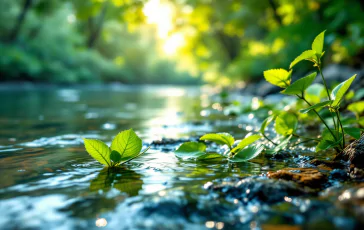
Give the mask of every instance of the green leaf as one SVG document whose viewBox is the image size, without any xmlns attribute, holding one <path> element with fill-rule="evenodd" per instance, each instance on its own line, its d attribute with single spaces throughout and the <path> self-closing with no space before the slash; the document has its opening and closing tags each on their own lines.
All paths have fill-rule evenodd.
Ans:
<svg viewBox="0 0 364 230">
<path fill-rule="evenodd" d="M 324 40 L 324 34 L 326 30 L 322 32 L 321 32 L 314 40 L 312 44 L 312 50 L 316 52 L 317 54 L 321 55 L 323 50 Z"/>
<path fill-rule="evenodd" d="M 331 93 L 331 98 L 334 100 L 331 105 L 333 107 L 335 107 L 339 105 L 342 99 L 346 92 L 347 91 L 354 80 L 356 76 L 356 74 L 352 76 L 352 77 L 336 86 Z"/>
<path fill-rule="evenodd" d="M 280 113 L 282 114 L 278 115 L 275 121 L 275 129 L 278 134 L 285 136 L 292 135 L 290 134 L 294 133 L 297 128 L 298 121 L 296 116 L 294 114 L 288 113 Z"/>
<path fill-rule="evenodd" d="M 207 146 L 203 143 L 197 142 L 185 142 L 174 152 L 177 157 L 182 158 L 197 158 L 203 155 L 205 155 L 206 147 Z"/>
<path fill-rule="evenodd" d="M 305 98 L 312 104 L 316 104 L 320 102 L 321 100 L 322 99 L 327 97 L 327 94 L 325 89 L 323 85 L 318 83 L 314 83 L 306 89 L 305 94 Z"/>
<path fill-rule="evenodd" d="M 342 141 L 342 134 L 334 130 L 332 130 L 333 134 L 337 137 L 339 137 L 337 141 L 335 139 L 331 133 L 327 128 L 325 128 L 321 136 L 321 140 L 316 147 L 316 152 L 323 150 L 325 150 L 329 148 L 339 146 Z"/>
<path fill-rule="evenodd" d="M 102 164 L 109 166 L 111 166 L 110 157 L 111 150 L 110 149 L 104 142 L 97 140 L 92 139 L 88 139 L 84 138 L 84 144 L 87 152 L 96 160 Z"/>
<path fill-rule="evenodd" d="M 274 120 L 276 116 L 274 115 L 270 116 L 268 116 L 263 122 L 261 126 L 260 131 L 262 134 L 265 134 L 265 130 L 270 123 Z"/>
<path fill-rule="evenodd" d="M 297 57 L 295 58 L 293 62 L 292 61 L 289 68 L 292 69 L 292 67 L 303 60 L 310 60 L 315 58 L 315 52 L 312 50 L 306 50 Z"/>
<path fill-rule="evenodd" d="M 200 160 L 214 160 L 222 159 L 226 158 L 222 155 L 217 153 L 207 153 L 205 154 L 200 156 L 195 159 Z"/>
<path fill-rule="evenodd" d="M 348 110 L 353 112 L 356 116 L 358 118 L 364 111 L 364 101 L 359 101 L 357 102 L 351 103 L 347 108 Z"/>
<path fill-rule="evenodd" d="M 328 101 L 321 102 L 311 106 L 305 109 L 300 110 L 301 113 L 307 113 L 312 110 L 317 109 L 330 105 L 332 102 L 332 100 L 328 100 Z"/>
<path fill-rule="evenodd" d="M 236 162 L 242 162 L 250 160 L 256 157 L 263 151 L 264 147 L 265 146 L 259 145 L 261 146 L 251 146 L 247 147 L 240 151 L 233 157 L 228 159 L 229 161 Z"/>
<path fill-rule="evenodd" d="M 241 141 L 236 147 L 231 150 L 231 153 L 234 155 L 239 152 L 247 146 L 253 143 L 261 138 L 261 135 L 257 134 L 258 135 L 252 135 L 247 137 L 242 140 Z"/>
<path fill-rule="evenodd" d="M 115 150 L 112 150 L 110 155 L 110 159 L 115 163 L 119 163 L 121 161 L 121 157 L 120 153 Z"/>
<path fill-rule="evenodd" d="M 290 83 L 291 79 L 291 75 L 292 71 L 288 71 L 284 69 L 272 69 L 270 70 L 264 71 L 264 76 L 267 81 L 272 84 L 282 88 L 286 88 Z"/>
<path fill-rule="evenodd" d="M 361 134 L 361 130 L 360 128 L 350 127 L 343 127 L 344 131 L 344 133 L 345 133 L 351 136 L 356 139 L 360 139 Z"/>
<path fill-rule="evenodd" d="M 148 151 L 151 147 L 152 146 L 148 146 L 147 148 L 142 151 L 142 152 L 137 155 L 135 155 L 135 156 L 124 161 L 117 165 L 121 165 L 126 163 L 134 159 L 139 157 Z"/>
<path fill-rule="evenodd" d="M 231 150 L 231 147 L 234 143 L 234 137 L 232 136 L 228 133 L 209 133 L 211 134 L 206 134 L 201 137 L 200 140 L 203 140 L 210 141 L 214 142 L 218 144 L 226 144 Z"/>
<path fill-rule="evenodd" d="M 298 80 L 293 83 L 280 93 L 291 95 L 298 95 L 302 96 L 305 90 L 311 85 L 315 78 L 317 74 L 318 73 L 314 72 L 309 75 Z"/>
<path fill-rule="evenodd" d="M 120 162 L 126 161 L 133 157 L 138 156 L 142 148 L 142 141 L 136 134 L 132 129 L 131 129 L 120 132 L 113 140 L 111 146 L 111 150 L 114 150 L 120 153 L 121 157 Z"/>
</svg>

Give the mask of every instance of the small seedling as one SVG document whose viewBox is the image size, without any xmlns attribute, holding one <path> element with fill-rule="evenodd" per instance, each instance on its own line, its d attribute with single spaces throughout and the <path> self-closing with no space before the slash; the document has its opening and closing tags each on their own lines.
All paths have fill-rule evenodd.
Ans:
<svg viewBox="0 0 364 230">
<path fill-rule="evenodd" d="M 331 92 L 326 83 L 325 77 L 322 72 L 322 58 L 325 52 L 323 51 L 324 41 L 324 36 L 325 30 L 314 39 L 311 49 L 304 52 L 295 59 L 289 66 L 290 70 L 280 69 L 273 69 L 264 71 L 264 76 L 266 80 L 272 84 L 285 89 L 280 93 L 288 95 L 292 95 L 297 97 L 309 106 L 305 109 L 300 110 L 301 113 L 314 113 L 325 127 L 322 133 L 320 139 L 310 139 L 319 143 L 316 147 L 316 151 L 325 150 L 329 148 L 334 148 L 339 154 L 345 147 L 345 133 L 355 138 L 360 138 L 360 129 L 356 127 L 345 127 L 342 121 L 339 109 L 342 101 L 351 84 L 355 80 L 356 75 L 341 83 L 334 88 Z M 262 124 L 260 133 L 276 147 L 271 152 L 276 152 L 287 146 L 292 136 L 301 138 L 296 132 L 298 122 L 297 118 L 293 113 L 281 112 L 283 113 L 273 115 L 267 118 Z M 311 104 L 308 99 L 308 90 L 316 78 L 316 72 L 310 74 L 292 83 L 291 80 L 292 68 L 300 62 L 306 60 L 312 62 L 319 72 L 326 91 L 327 100 L 319 101 L 315 104 Z M 265 128 L 273 121 L 275 121 L 275 130 L 282 140 L 278 144 L 269 139 L 265 133 Z M 331 115 L 332 123 L 331 128 L 329 123 L 325 120 L 319 112 L 319 110 L 324 108 L 328 109 L 329 114 Z M 359 119 L 360 108 L 358 111 L 358 104 L 353 104 L 348 108 L 355 113 Z"/>
<path fill-rule="evenodd" d="M 262 146 L 255 145 L 251 145 L 262 137 L 259 135 L 252 135 L 245 138 L 238 143 L 236 147 L 233 147 L 235 140 L 233 136 L 228 133 L 209 133 L 211 134 L 206 134 L 199 139 L 202 141 L 210 141 L 220 145 L 227 145 L 229 149 L 224 154 L 212 153 L 207 153 L 205 144 L 201 142 L 187 142 L 182 144 L 175 152 L 175 154 L 178 158 L 187 159 L 205 160 L 219 158 L 226 158 L 230 161 L 235 162 L 240 162 L 247 161 L 256 157 L 262 152 L 263 148 Z"/>
<path fill-rule="evenodd" d="M 126 163 L 140 156 L 146 152 L 150 147 L 147 148 L 141 152 L 142 148 L 142 141 L 132 129 L 130 129 L 121 132 L 114 138 L 110 147 L 103 142 L 99 140 L 89 139 L 83 138 L 86 150 L 93 158 L 102 164 L 108 167 L 116 167 Z"/>
</svg>

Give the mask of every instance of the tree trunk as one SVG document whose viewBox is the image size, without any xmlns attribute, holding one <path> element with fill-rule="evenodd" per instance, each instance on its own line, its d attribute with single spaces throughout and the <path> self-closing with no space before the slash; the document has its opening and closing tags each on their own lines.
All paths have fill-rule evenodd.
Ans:
<svg viewBox="0 0 364 230">
<path fill-rule="evenodd" d="M 89 21 L 90 34 L 87 44 L 88 48 L 93 48 L 96 42 L 96 41 L 101 33 L 104 22 L 105 17 L 108 6 L 108 1 L 105 1 L 100 14 L 96 23 L 95 24 L 97 25 L 93 25 L 94 20 L 91 18 L 89 18 L 88 23 Z"/>
<path fill-rule="evenodd" d="M 33 0 L 24 0 L 24 2 L 22 10 L 18 17 L 14 27 L 11 32 L 9 38 L 10 41 L 13 41 L 17 39 L 19 33 L 21 28 L 24 23 L 26 16 L 28 12 L 31 7 L 32 3 Z"/>
</svg>

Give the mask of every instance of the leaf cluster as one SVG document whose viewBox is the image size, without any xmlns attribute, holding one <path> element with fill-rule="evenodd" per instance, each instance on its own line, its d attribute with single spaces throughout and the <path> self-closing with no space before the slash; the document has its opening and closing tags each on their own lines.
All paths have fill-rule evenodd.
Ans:
<svg viewBox="0 0 364 230">
<path fill-rule="evenodd" d="M 260 139 L 261 139 L 261 135 L 257 134 L 248 136 L 243 139 L 234 147 L 235 140 L 233 136 L 228 133 L 210 133 L 204 135 L 199 139 L 202 141 L 208 141 L 213 142 L 219 145 L 226 145 L 229 149 L 226 153 L 222 154 L 216 153 L 215 152 L 211 153 L 206 152 L 206 145 L 201 142 L 188 142 L 184 143 L 175 151 L 175 155 L 179 158 L 184 159 L 194 159 L 198 160 L 219 159 L 226 159 L 232 162 L 241 162 L 250 160 L 254 158 L 260 154 L 264 148 L 260 145 L 251 145 L 255 142 Z"/>
<path fill-rule="evenodd" d="M 96 160 L 102 164 L 108 167 L 114 167 L 119 166 L 128 162 L 140 156 L 146 152 L 150 147 L 141 152 L 142 148 L 142 141 L 133 130 L 134 129 L 130 129 L 121 132 L 118 134 L 116 136 L 113 140 L 110 147 L 103 142 L 99 140 L 89 139 L 84 138 L 84 144 L 87 152 Z"/>
<path fill-rule="evenodd" d="M 322 72 L 322 58 L 325 52 L 323 51 L 324 43 L 324 38 L 325 30 L 314 39 L 310 50 L 306 50 L 293 60 L 289 66 L 290 70 L 278 69 L 273 69 L 264 71 L 264 76 L 266 80 L 272 84 L 285 89 L 280 93 L 288 95 L 295 96 L 306 103 L 308 107 L 300 110 L 301 114 L 313 113 L 318 117 L 325 128 L 321 134 L 321 138 L 316 148 L 316 151 L 324 150 L 330 148 L 334 148 L 339 152 L 345 148 L 345 133 L 355 138 L 360 138 L 360 128 L 356 127 L 347 127 L 343 126 L 339 109 L 342 102 L 348 90 L 355 79 L 356 75 L 337 85 L 331 92 L 326 83 L 325 77 Z M 260 131 L 265 138 L 272 142 L 275 146 L 273 152 L 279 151 L 282 147 L 287 145 L 292 136 L 301 137 L 296 132 L 298 122 L 297 117 L 293 114 L 285 112 L 281 112 L 280 114 L 271 116 L 265 119 L 262 123 Z M 321 90 L 315 87 L 313 83 L 318 73 L 316 72 L 311 73 L 304 77 L 299 79 L 292 83 L 291 80 L 292 68 L 305 59 L 306 60 L 314 63 L 314 67 L 317 67 L 323 81 L 327 96 L 325 100 L 321 101 L 320 97 L 317 93 L 321 94 Z M 265 135 L 265 130 L 272 121 L 275 121 L 275 130 L 279 136 L 285 137 L 280 144 L 276 144 Z M 358 119 L 360 115 L 363 111 L 361 102 L 356 102 L 349 105 L 348 109 L 354 112 Z M 333 127 L 330 127 L 327 121 L 320 115 L 319 110 L 326 108 L 332 119 Z M 318 139 L 312 139 L 314 142 Z M 315 103 L 311 104 L 313 100 Z"/>
</svg>

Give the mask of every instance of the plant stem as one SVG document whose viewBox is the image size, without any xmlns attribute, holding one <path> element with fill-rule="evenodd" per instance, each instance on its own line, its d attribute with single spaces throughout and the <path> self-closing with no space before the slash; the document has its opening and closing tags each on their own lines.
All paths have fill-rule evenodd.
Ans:
<svg viewBox="0 0 364 230">
<path fill-rule="evenodd" d="M 328 87 L 325 80 L 324 76 L 321 69 L 321 66 L 318 66 L 318 69 L 320 74 L 326 90 L 329 100 L 331 100 L 331 98 Z"/>
<path fill-rule="evenodd" d="M 337 109 L 335 110 L 336 114 L 337 118 L 338 118 L 338 122 L 340 126 L 342 133 L 342 143 L 343 145 L 342 147 L 344 150 L 345 146 L 345 136 L 341 120 L 340 119 L 340 115 Z"/>
<path fill-rule="evenodd" d="M 274 145 L 276 146 L 279 145 L 274 142 L 263 133 L 262 134 L 264 137 L 266 139 Z"/>
<path fill-rule="evenodd" d="M 325 121 L 314 108 L 313 110 L 315 113 L 320 119 L 329 131 L 334 138 L 336 142 L 337 140 L 337 138 L 329 127 Z M 310 106 L 313 106 L 303 97 L 298 97 L 303 100 Z"/>
<path fill-rule="evenodd" d="M 320 65 L 322 64 L 318 65 L 318 69 L 320 74 L 326 90 L 327 94 L 329 100 L 332 100 L 329 92 L 329 88 L 328 87 L 325 79 L 321 69 L 322 65 Z M 339 129 L 339 125 L 336 124 L 335 118 L 333 115 L 332 118 L 334 125 L 334 129 L 338 131 Z"/>
</svg>

